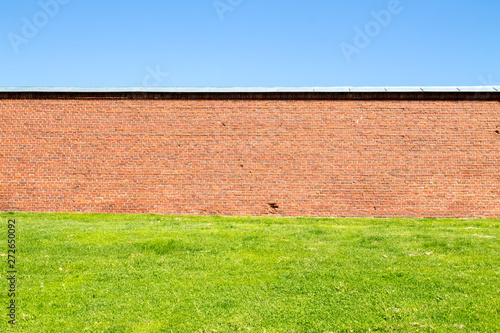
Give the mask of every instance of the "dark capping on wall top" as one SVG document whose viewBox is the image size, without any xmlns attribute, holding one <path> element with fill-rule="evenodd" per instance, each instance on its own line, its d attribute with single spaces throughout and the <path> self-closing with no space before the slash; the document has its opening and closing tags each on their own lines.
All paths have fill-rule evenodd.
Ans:
<svg viewBox="0 0 500 333">
<path fill-rule="evenodd" d="M 421 100 L 482 101 L 500 101 L 500 92 L 487 92 L 483 91 L 473 92 L 412 92 L 305 92 L 131 92 L 59 92 L 55 91 L 43 92 L 42 91 L 32 92 L 25 91 L 21 92 L 0 92 L 0 99 L 20 99 L 24 100 L 33 99 L 65 99 L 70 100 L 74 99 L 79 100 L 85 99 L 118 100 Z"/>
</svg>

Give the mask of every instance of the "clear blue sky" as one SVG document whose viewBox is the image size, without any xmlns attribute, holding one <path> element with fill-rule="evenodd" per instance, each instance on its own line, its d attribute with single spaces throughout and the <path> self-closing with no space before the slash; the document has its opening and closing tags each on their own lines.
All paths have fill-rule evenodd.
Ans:
<svg viewBox="0 0 500 333">
<path fill-rule="evenodd" d="M 466 0 L 446 1 L 424 0 L 318 0 L 314 1 L 215 0 L 51 0 L 31 1 L 4 0 L 0 17 L 0 86 L 73 86 L 78 87 L 135 86 L 331 86 L 472 85 L 500 85 L 500 0 Z"/>
</svg>

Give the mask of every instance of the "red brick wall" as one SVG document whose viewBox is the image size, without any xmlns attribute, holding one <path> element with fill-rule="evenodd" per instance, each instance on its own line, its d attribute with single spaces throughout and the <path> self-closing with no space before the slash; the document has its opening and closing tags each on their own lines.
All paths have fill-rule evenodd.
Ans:
<svg viewBox="0 0 500 333">
<path fill-rule="evenodd" d="M 500 217 L 500 103 L 497 97 L 480 100 L 460 100 L 418 98 L 372 99 L 367 98 L 282 99 L 245 96 L 226 99 L 216 96 L 199 98 L 112 96 L 29 96 L 4 94 L 0 99 L 0 211 L 90 212 L 186 214 L 316 216 Z"/>
</svg>

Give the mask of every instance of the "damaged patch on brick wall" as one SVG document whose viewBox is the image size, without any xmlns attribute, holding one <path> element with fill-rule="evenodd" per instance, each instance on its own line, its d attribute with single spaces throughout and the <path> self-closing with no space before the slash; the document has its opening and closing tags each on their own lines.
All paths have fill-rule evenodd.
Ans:
<svg viewBox="0 0 500 333">
<path fill-rule="evenodd" d="M 279 207 L 280 206 L 276 203 L 272 202 L 267 204 L 269 206 L 270 210 L 272 213 L 276 213 Z"/>
</svg>

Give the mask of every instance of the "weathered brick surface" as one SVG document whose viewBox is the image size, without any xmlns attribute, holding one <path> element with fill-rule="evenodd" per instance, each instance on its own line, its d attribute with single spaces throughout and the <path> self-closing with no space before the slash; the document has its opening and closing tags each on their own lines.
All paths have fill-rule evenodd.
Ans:
<svg viewBox="0 0 500 333">
<path fill-rule="evenodd" d="M 486 100 L 414 99 L 375 100 L 354 98 L 336 99 L 222 98 L 158 98 L 93 96 L 39 97 L 34 98 L 5 94 L 0 97 L 0 211 L 87 212 L 187 214 L 317 216 L 500 217 L 500 102 L 496 98 Z"/>
</svg>

